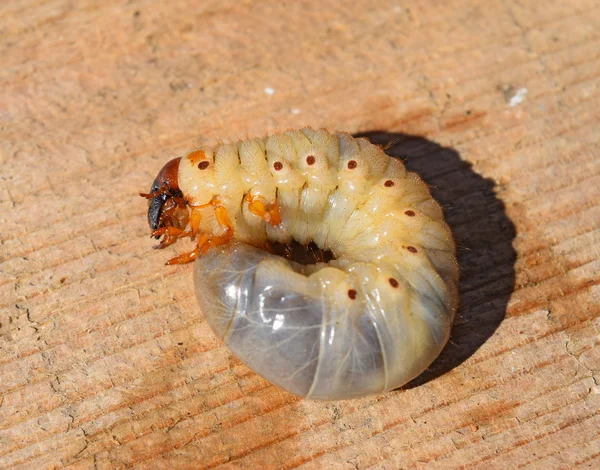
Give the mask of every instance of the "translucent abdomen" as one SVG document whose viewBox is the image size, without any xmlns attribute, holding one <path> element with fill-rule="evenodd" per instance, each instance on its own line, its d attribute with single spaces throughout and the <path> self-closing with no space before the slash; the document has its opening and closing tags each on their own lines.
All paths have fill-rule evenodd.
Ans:
<svg viewBox="0 0 600 470">
<path fill-rule="evenodd" d="M 399 387 L 421 373 L 438 355 L 448 339 L 456 302 L 456 292 L 451 289 L 438 293 L 419 272 L 412 283 L 401 276 L 393 262 L 372 263 L 336 260 L 329 263 L 303 266 L 243 243 L 232 243 L 221 249 L 214 249 L 196 261 L 194 274 L 196 295 L 203 313 L 217 336 L 253 370 L 271 382 L 299 396 L 324 400 L 353 398 L 387 391 Z"/>
</svg>

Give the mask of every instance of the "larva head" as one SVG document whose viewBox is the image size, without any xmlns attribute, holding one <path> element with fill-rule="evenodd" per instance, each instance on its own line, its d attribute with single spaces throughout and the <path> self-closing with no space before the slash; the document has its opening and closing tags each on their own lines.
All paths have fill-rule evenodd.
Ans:
<svg viewBox="0 0 600 470">
<path fill-rule="evenodd" d="M 177 158 L 168 162 L 161 170 L 158 174 L 151 187 L 149 194 L 141 195 L 149 199 L 148 222 L 152 230 L 156 230 L 162 227 L 175 227 L 180 229 L 184 229 L 188 222 L 189 214 L 187 207 L 178 183 L 178 171 L 181 158 Z"/>
</svg>

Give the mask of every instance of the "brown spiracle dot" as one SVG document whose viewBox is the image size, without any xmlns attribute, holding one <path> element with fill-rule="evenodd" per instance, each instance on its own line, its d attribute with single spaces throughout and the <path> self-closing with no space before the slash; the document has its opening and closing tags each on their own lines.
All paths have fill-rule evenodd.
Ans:
<svg viewBox="0 0 600 470">
<path fill-rule="evenodd" d="M 356 290 L 352 289 L 348 290 L 348 297 L 353 300 L 356 299 L 357 294 Z"/>
<path fill-rule="evenodd" d="M 278 171 L 282 170 L 283 166 L 283 164 L 281 162 L 277 161 L 275 162 L 274 162 L 273 166 L 276 171 Z"/>
<path fill-rule="evenodd" d="M 406 210 L 404 214 L 410 217 L 411 217 L 415 216 L 415 212 L 411 210 Z"/>
<path fill-rule="evenodd" d="M 397 288 L 399 285 L 398 281 L 394 278 L 389 278 L 389 282 L 390 284 L 393 288 Z"/>
<path fill-rule="evenodd" d="M 198 168 L 201 170 L 205 170 L 209 165 L 210 163 L 208 161 L 204 160 L 205 161 L 201 161 L 198 165 Z"/>
<path fill-rule="evenodd" d="M 386 187 L 390 187 L 394 186 L 394 182 L 391 180 L 387 180 L 386 182 L 385 180 L 384 186 Z"/>
<path fill-rule="evenodd" d="M 357 166 L 357 162 L 354 160 L 350 160 L 347 165 L 348 169 L 355 169 Z"/>
<path fill-rule="evenodd" d="M 412 253 L 417 253 L 418 249 L 412 246 L 407 246 L 406 249 Z"/>
<path fill-rule="evenodd" d="M 306 161 L 308 165 L 312 165 L 314 164 L 316 160 L 314 156 L 312 155 L 310 155 L 306 157 Z"/>
</svg>

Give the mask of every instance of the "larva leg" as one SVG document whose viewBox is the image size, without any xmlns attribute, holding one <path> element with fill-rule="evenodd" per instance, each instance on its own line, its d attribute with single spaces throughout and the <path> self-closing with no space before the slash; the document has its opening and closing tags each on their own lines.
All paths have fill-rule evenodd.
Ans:
<svg viewBox="0 0 600 470">
<path fill-rule="evenodd" d="M 192 240 L 198 235 L 198 233 L 201 221 L 201 217 L 200 208 L 193 207 L 191 212 L 189 224 L 190 224 L 190 236 Z"/>
<path fill-rule="evenodd" d="M 220 225 L 225 227 L 226 231 L 223 235 L 215 236 L 209 236 L 208 238 L 201 248 L 201 254 L 203 254 L 212 246 L 217 246 L 225 244 L 229 242 L 233 237 L 234 232 L 233 225 L 230 220 L 225 207 L 219 206 L 215 208 L 215 214 L 216 218 Z"/>
<path fill-rule="evenodd" d="M 215 215 L 218 223 L 226 228 L 226 232 L 222 235 L 214 236 L 216 235 L 201 234 L 197 242 L 196 248 L 190 252 L 182 254 L 168 261 L 168 265 L 188 263 L 195 260 L 199 256 L 205 253 L 211 247 L 222 245 L 227 243 L 233 238 L 233 225 L 230 220 L 226 209 L 220 205 L 215 208 Z M 194 211 L 191 217 L 191 233 L 194 234 L 198 232 L 198 228 L 201 220 L 199 211 Z"/>
<path fill-rule="evenodd" d="M 164 248 L 174 243 L 180 238 L 190 237 L 193 241 L 198 234 L 201 221 L 201 215 L 200 208 L 207 206 L 205 205 L 191 208 L 191 212 L 189 216 L 189 224 L 187 229 L 185 230 L 172 226 L 163 226 L 152 232 L 152 237 L 158 238 L 164 234 L 164 237 L 160 244 L 153 248 Z M 167 210 L 163 210 L 164 213 L 168 214 Z M 170 220 L 169 216 L 166 220 Z"/>
<path fill-rule="evenodd" d="M 245 197 L 246 202 L 248 202 L 248 208 L 250 212 L 258 216 L 266 222 L 274 226 L 281 224 L 281 218 L 278 205 L 274 203 L 266 203 L 262 197 L 258 196 L 252 196 L 248 193 Z"/>
<path fill-rule="evenodd" d="M 190 230 L 185 230 L 186 225 L 188 225 L 188 211 L 185 204 L 181 198 L 168 198 L 162 206 L 162 211 L 159 218 L 160 226 L 153 231 L 151 236 L 158 239 L 162 236 L 164 237 L 159 244 L 153 248 L 157 249 L 162 249 L 172 244 L 180 238 L 190 236 L 191 234 Z"/>
<path fill-rule="evenodd" d="M 163 237 L 159 244 L 153 247 L 155 249 L 162 249 L 174 243 L 177 239 L 190 235 L 185 231 L 172 226 L 166 227 L 164 226 L 152 232 L 151 236 L 155 238 Z"/>
<path fill-rule="evenodd" d="M 195 249 L 190 252 L 182 254 L 176 257 L 169 260 L 166 264 L 168 265 L 181 264 L 185 264 L 194 261 L 198 257 L 201 252 L 202 247 L 205 245 L 209 237 L 208 235 L 202 234 L 198 240 L 196 249 Z"/>
</svg>

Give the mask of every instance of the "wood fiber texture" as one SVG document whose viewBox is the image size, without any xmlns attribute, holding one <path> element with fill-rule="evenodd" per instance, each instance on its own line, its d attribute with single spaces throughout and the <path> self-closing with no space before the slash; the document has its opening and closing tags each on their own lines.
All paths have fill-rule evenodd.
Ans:
<svg viewBox="0 0 600 470">
<path fill-rule="evenodd" d="M 600 464 L 600 6 L 597 0 L 339 2 L 221 1 L 4 1 L 0 8 L 0 468 L 358 468 L 597 468 Z M 241 138 L 306 125 L 363 134 L 380 143 L 401 139 L 391 152 L 423 175 L 443 205 L 459 246 L 461 305 L 449 345 L 426 374 L 399 391 L 367 399 L 326 403 L 301 400 L 274 387 L 245 367 L 211 333 L 193 297 L 192 266 L 164 266 L 164 261 L 190 247 L 182 243 L 163 251 L 153 251 L 146 220 L 146 202 L 136 194 L 147 190 L 159 169 L 169 159 L 219 139 Z"/>
</svg>

